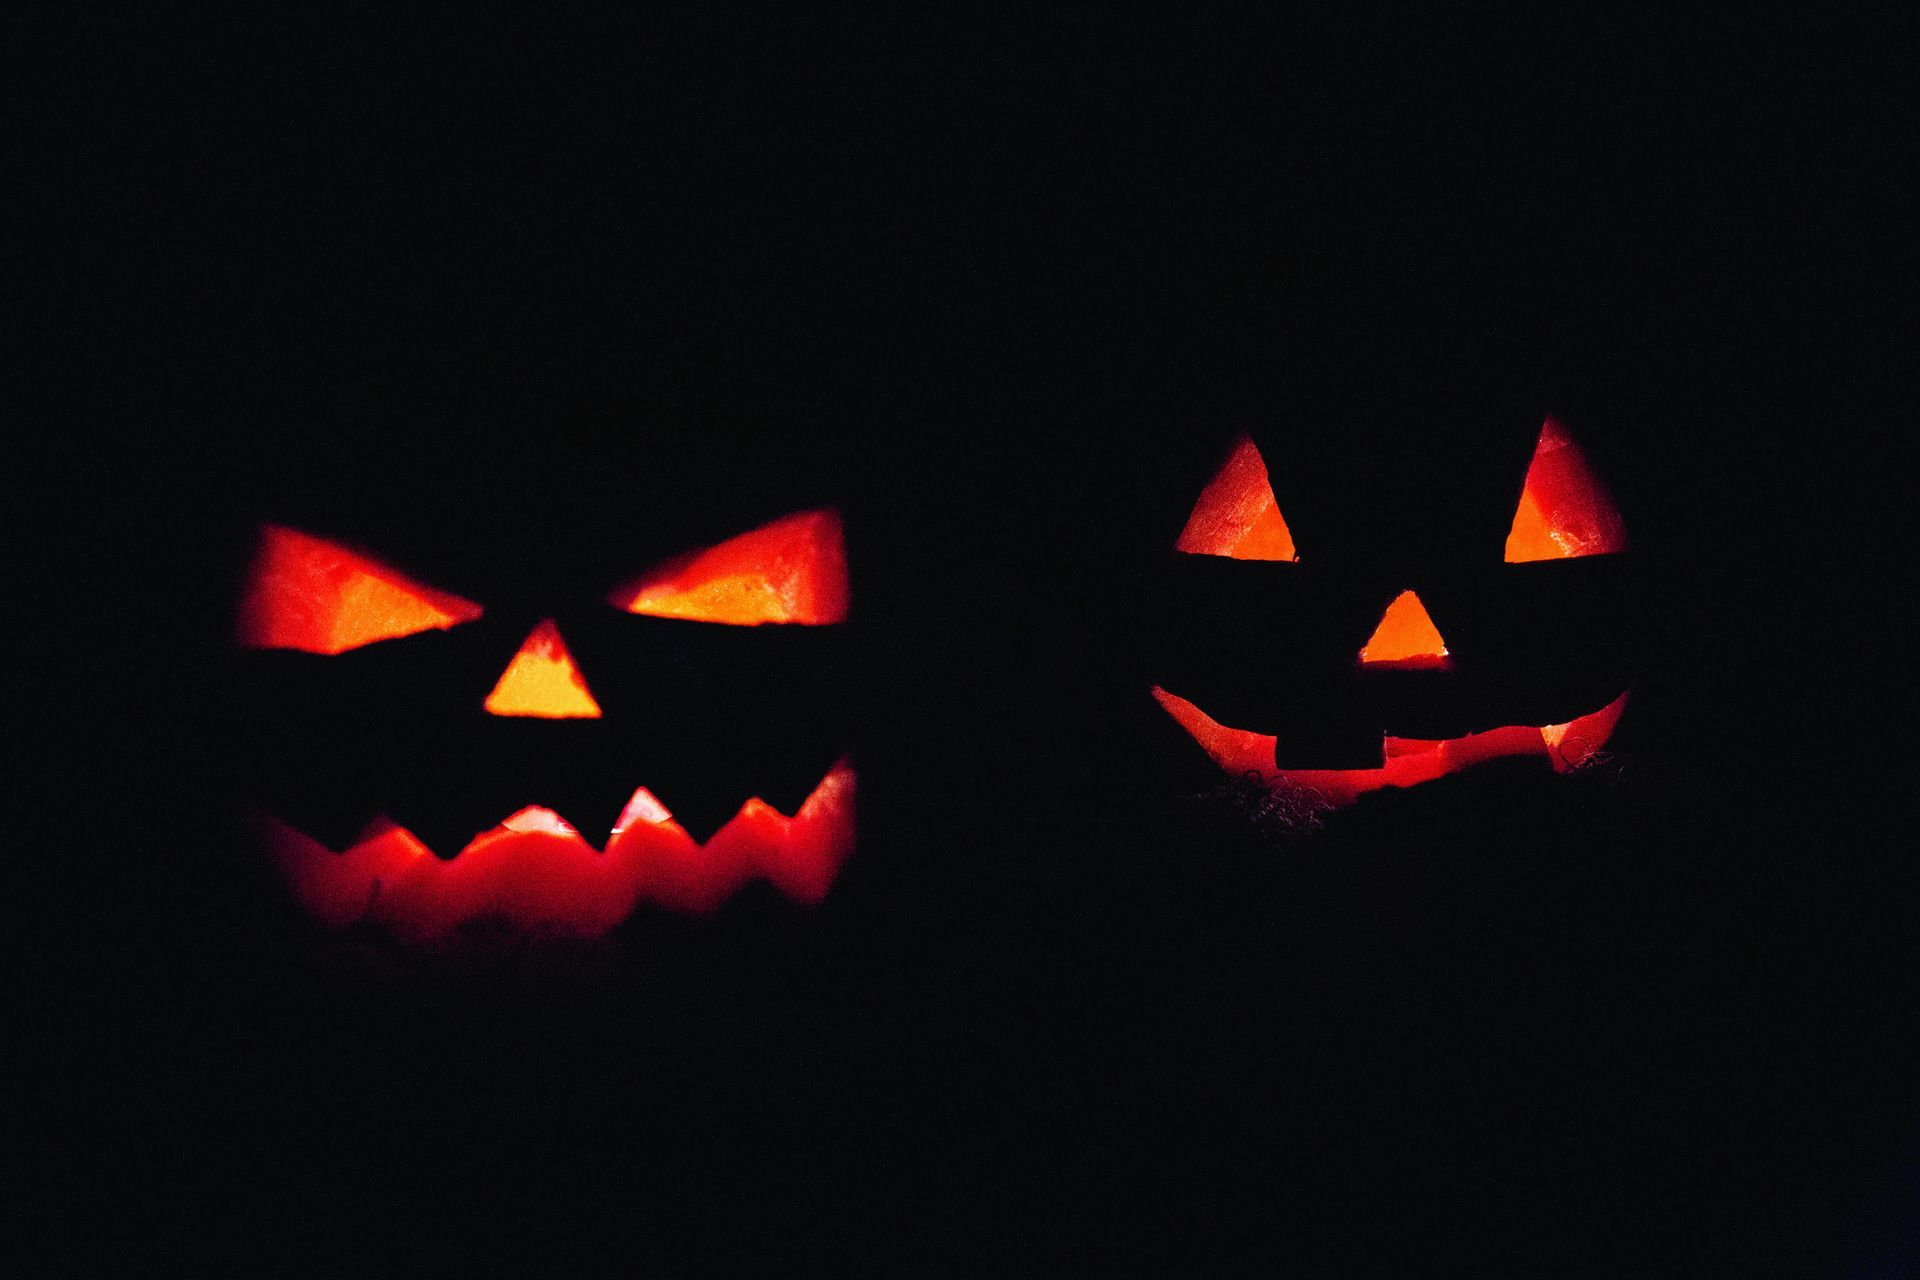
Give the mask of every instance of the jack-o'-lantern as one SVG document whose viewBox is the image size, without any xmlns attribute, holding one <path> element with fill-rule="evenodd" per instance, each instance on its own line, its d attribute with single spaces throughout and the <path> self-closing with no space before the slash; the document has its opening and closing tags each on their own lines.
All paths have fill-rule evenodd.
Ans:
<svg viewBox="0 0 1920 1280">
<path fill-rule="evenodd" d="M 826 644 L 850 611 L 842 516 L 831 507 L 791 511 L 690 550 L 665 544 L 650 569 L 598 581 L 580 575 L 547 600 L 521 564 L 500 599 L 489 599 L 479 555 L 411 556 L 305 524 L 262 523 L 247 565 L 234 628 L 246 692 L 251 778 L 265 844 L 296 899 L 323 926 L 374 925 L 407 942 L 442 938 L 477 923 L 533 935 L 604 936 L 644 904 L 676 913 L 710 914 L 756 879 L 801 905 L 822 901 L 853 846 L 855 777 L 834 703 Z M 550 529 L 526 533 L 542 552 L 561 549 Z M 589 564 L 615 563 L 602 546 Z"/>
<path fill-rule="evenodd" d="M 1175 542 L 1176 644 L 1166 646 L 1152 695 L 1220 768 L 1300 798 L 1313 808 L 1338 808 L 1376 790 L 1429 782 L 1493 760 L 1530 756 L 1563 773 L 1592 760 L 1607 743 L 1627 706 L 1628 659 L 1620 637 L 1626 591 L 1617 573 L 1629 544 L 1615 499 L 1566 425 L 1552 416 L 1533 419 L 1530 462 L 1512 430 L 1464 461 L 1431 467 L 1395 456 L 1382 476 L 1338 488 L 1338 497 L 1311 502 L 1315 463 L 1283 480 L 1288 436 L 1242 433 L 1202 490 Z M 1289 522 L 1276 491 L 1298 496 L 1325 523 Z M 1392 450 L 1351 447 L 1347 462 L 1362 469 Z M 1504 547 L 1487 515 L 1499 494 Z M 1460 494 L 1442 492 L 1463 475 L 1480 470 Z"/>
</svg>

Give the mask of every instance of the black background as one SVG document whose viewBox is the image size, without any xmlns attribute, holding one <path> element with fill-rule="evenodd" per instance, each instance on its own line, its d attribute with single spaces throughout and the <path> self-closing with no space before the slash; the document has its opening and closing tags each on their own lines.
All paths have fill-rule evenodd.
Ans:
<svg viewBox="0 0 1920 1280">
<path fill-rule="evenodd" d="M 1897 691 L 1869 666 L 1890 616 L 1846 517 L 1877 503 L 1865 376 L 1892 351 L 1864 305 L 1885 208 L 1871 139 L 1893 98 L 1871 30 L 1686 31 L 1619 23 L 1530 32 L 1111 30 L 965 19 L 840 27 L 792 12 L 679 22 L 454 11 L 408 21 L 320 14 L 83 26 L 85 77 L 48 93 L 65 153 L 45 191 L 63 230 L 45 327 L 78 338 L 88 372 L 59 380 L 81 483 L 57 539 L 80 556 L 82 666 L 52 758 L 79 760 L 57 899 L 36 936 L 30 1218 L 64 1258 L 313 1271 L 595 1269 L 912 1274 L 1453 1270 L 1547 1274 L 1896 1274 L 1913 1247 L 1914 1119 L 1899 840 L 1881 834 Z M 751 892 L 709 922 L 643 914 L 604 945 L 487 942 L 439 955 L 316 933 L 269 878 L 235 820 L 262 711 L 223 641 L 252 523 L 280 518 L 494 582 L 532 619 L 680 547 L 823 501 L 846 512 L 856 609 L 831 663 L 861 781 L 861 847 L 827 905 L 807 915 Z M 1303 554 L 1315 553 L 1309 508 L 1353 531 L 1418 499 L 1457 515 L 1404 544 L 1429 569 L 1497 553 L 1533 422 L 1549 409 L 1569 421 L 1613 486 L 1633 537 L 1620 643 L 1639 675 L 1613 763 L 1573 779 L 1504 764 L 1359 805 L 1304 841 L 1248 824 L 1145 693 L 1165 658 L 1167 544 L 1234 430 L 1258 433 Z M 646 731 L 755 773 L 737 719 L 680 712 Z M 1287 677 L 1289 638 L 1274 633 L 1263 660 Z"/>
</svg>

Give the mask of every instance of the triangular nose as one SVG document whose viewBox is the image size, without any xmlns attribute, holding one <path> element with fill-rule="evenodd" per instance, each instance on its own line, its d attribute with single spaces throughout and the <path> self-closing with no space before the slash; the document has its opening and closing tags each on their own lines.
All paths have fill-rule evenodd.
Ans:
<svg viewBox="0 0 1920 1280">
<path fill-rule="evenodd" d="M 553 619 L 544 619 L 529 634 L 485 701 L 484 708 L 493 715 L 550 718 L 599 718 L 602 714 L 563 641 Z"/>
<path fill-rule="evenodd" d="M 1369 665 L 1386 664 L 1411 668 L 1445 668 L 1451 666 L 1446 643 L 1414 590 L 1404 590 L 1390 603 L 1370 638 L 1360 652 L 1360 663 Z"/>
</svg>

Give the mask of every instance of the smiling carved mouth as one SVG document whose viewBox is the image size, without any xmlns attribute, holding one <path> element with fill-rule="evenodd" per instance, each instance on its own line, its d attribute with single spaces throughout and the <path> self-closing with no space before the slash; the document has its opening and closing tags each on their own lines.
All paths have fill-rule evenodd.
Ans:
<svg viewBox="0 0 1920 1280">
<path fill-rule="evenodd" d="M 1189 701 L 1156 686 L 1151 690 L 1161 705 L 1225 771 L 1237 774 L 1257 774 L 1268 786 L 1286 785 L 1315 792 L 1332 808 L 1350 804 L 1362 794 L 1385 787 L 1407 787 L 1432 780 L 1496 758 L 1543 755 L 1557 772 L 1567 772 L 1586 762 L 1609 738 L 1627 704 L 1626 692 L 1598 711 L 1555 726 L 1505 726 L 1446 740 L 1383 737 L 1383 764 L 1378 768 L 1326 770 L 1276 767 L 1277 737 L 1222 726 Z"/>
<path fill-rule="evenodd" d="M 525 807 L 472 839 L 452 859 L 442 859 L 405 827 L 378 818 L 353 845 L 339 853 L 268 813 L 257 815 L 262 834 L 291 890 L 314 919 L 332 929 L 371 921 L 406 942 L 436 939 L 471 921 L 497 918 L 522 932 L 587 937 L 606 935 L 645 901 L 683 913 L 711 913 L 753 878 L 765 879 L 795 902 L 812 905 L 824 899 L 854 843 L 855 773 L 844 758 L 833 766 L 790 818 L 755 796 L 705 842 L 697 842 L 646 788 L 636 790 L 599 850 L 550 808 Z"/>
</svg>

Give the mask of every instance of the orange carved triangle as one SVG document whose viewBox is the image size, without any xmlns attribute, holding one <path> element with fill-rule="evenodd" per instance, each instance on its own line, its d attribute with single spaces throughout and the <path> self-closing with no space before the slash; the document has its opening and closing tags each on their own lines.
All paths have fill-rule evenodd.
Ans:
<svg viewBox="0 0 1920 1280">
<path fill-rule="evenodd" d="M 720 543 L 676 557 L 615 588 L 609 602 L 631 613 L 731 625 L 782 623 L 826 625 L 844 622 L 850 610 L 843 525 L 837 509 L 824 508 L 796 513 Z"/>
<path fill-rule="evenodd" d="M 403 638 L 431 629 L 444 629 L 481 617 L 481 606 L 450 593 L 434 590 L 369 557 L 334 542 L 279 525 L 265 524 L 262 528 L 237 618 L 235 638 L 242 647 L 254 649 L 291 649 L 324 654 L 337 654 L 382 640 Z"/>
<path fill-rule="evenodd" d="M 552 618 L 541 621 L 523 643 L 483 705 L 494 715 L 551 718 L 600 718 L 601 710 L 565 645 Z"/>
<path fill-rule="evenodd" d="M 1510 564 L 1622 552 L 1629 547 L 1624 525 L 1609 491 L 1566 428 L 1550 416 L 1543 424 L 1505 547 L 1504 560 Z"/>
<path fill-rule="evenodd" d="M 1250 435 L 1241 434 L 1224 464 L 1203 490 L 1175 544 L 1178 551 L 1248 560 L 1298 560 L 1291 532 L 1277 506 L 1264 460 Z"/>
<path fill-rule="evenodd" d="M 1388 606 L 1370 638 L 1361 650 L 1360 659 L 1363 664 L 1393 664 L 1411 667 L 1445 667 L 1450 665 L 1446 643 L 1416 593 L 1408 589 L 1400 593 Z"/>
</svg>

